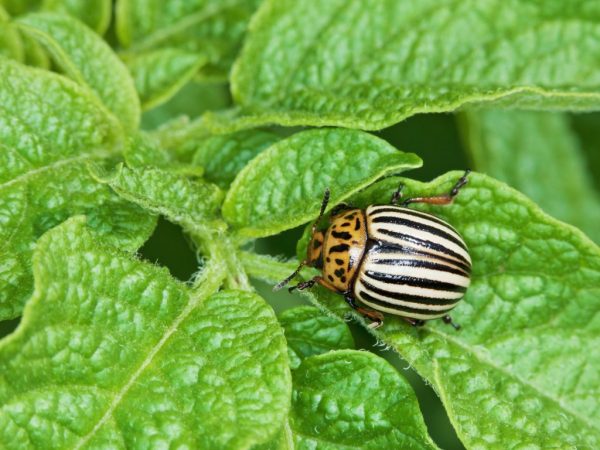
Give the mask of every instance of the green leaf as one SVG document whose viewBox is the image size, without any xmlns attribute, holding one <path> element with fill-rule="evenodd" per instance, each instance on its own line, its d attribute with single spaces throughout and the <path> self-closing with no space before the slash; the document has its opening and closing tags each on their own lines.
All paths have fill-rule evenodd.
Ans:
<svg viewBox="0 0 600 450">
<path fill-rule="evenodd" d="M 248 130 L 226 135 L 210 136 L 202 140 L 197 144 L 198 148 L 193 159 L 193 164 L 204 168 L 206 179 L 224 188 L 228 187 L 240 171 L 248 162 L 265 149 L 279 140 L 281 136 L 268 131 L 258 130 Z"/>
<path fill-rule="evenodd" d="M 153 230 L 156 220 L 136 206 L 122 200 L 107 187 L 93 180 L 85 167 L 91 161 L 101 164 L 111 160 L 121 147 L 121 128 L 89 92 L 66 78 L 42 70 L 32 69 L 5 59 L 0 60 L 0 320 L 18 316 L 32 288 L 31 253 L 35 241 L 47 230 L 76 214 L 88 214 L 90 225 L 106 239 L 126 249 L 135 250 L 143 243 Z"/>
<path fill-rule="evenodd" d="M 0 0 L 0 6 L 4 5 L 10 13 L 14 16 L 41 11 L 61 13 L 66 13 L 80 20 L 101 35 L 104 34 L 110 24 L 112 8 L 111 0 Z"/>
<path fill-rule="evenodd" d="M 205 54 L 210 62 L 202 71 L 204 76 L 225 79 L 228 73 L 231 63 L 238 52 L 250 17 L 261 0 L 173 0 L 166 3 L 160 0 L 119 0 L 117 4 L 117 34 L 122 45 L 134 51 L 145 51 L 163 48 L 178 48 L 189 52 Z"/>
<path fill-rule="evenodd" d="M 180 224 L 186 231 L 197 232 L 208 226 L 219 227 L 216 218 L 223 196 L 222 190 L 213 185 L 199 180 L 193 181 L 180 174 L 152 167 L 130 168 L 119 164 L 115 173 L 107 177 L 97 175 L 99 180 L 106 183 L 124 198 L 139 205 L 150 212 L 163 215 L 173 222 Z"/>
<path fill-rule="evenodd" d="M 66 13 L 78 19 L 102 36 L 107 30 L 110 24 L 112 11 L 112 0 L 43 0 L 42 9 L 47 11 L 51 11 L 59 13 Z"/>
<path fill-rule="evenodd" d="M 133 77 L 141 102 L 143 109 L 151 109 L 168 100 L 188 82 L 192 79 L 199 69 L 206 61 L 205 57 L 195 53 L 174 48 L 168 48 L 141 53 L 135 53 L 130 55 L 124 54 L 123 58 Z"/>
<path fill-rule="evenodd" d="M 250 237 L 268 236 L 305 223 L 316 216 L 326 188 L 331 190 L 330 207 L 385 175 L 421 166 L 421 161 L 416 155 L 400 152 L 379 138 L 359 131 L 340 129 L 320 129 L 300 132 L 273 145 L 253 159 L 238 175 L 232 184 L 223 205 L 223 217 L 237 229 L 240 235 Z"/>
<path fill-rule="evenodd" d="M 342 350 L 307 358 L 293 374 L 293 386 L 292 407 L 289 424 L 296 448 L 346 449 L 351 448 L 376 449 L 437 449 L 428 435 L 415 395 L 409 383 L 386 361 L 371 353 L 352 350 Z"/>
<path fill-rule="evenodd" d="M 156 141 L 146 133 L 140 131 L 130 138 L 127 146 L 124 151 L 124 158 L 127 164 L 131 167 L 144 167 L 148 166 L 163 167 L 171 167 L 174 163 L 170 154 L 161 148 Z"/>
<path fill-rule="evenodd" d="M 155 448 L 159 447 L 198 448 L 245 448 L 268 439 L 274 434 L 288 412 L 291 383 L 283 334 L 270 307 L 257 295 L 246 292 L 224 291 L 215 294 L 224 275 L 224 267 L 218 262 L 209 262 L 196 289 L 192 291 L 169 276 L 167 271 L 138 261 L 107 246 L 86 230 L 83 218 L 75 218 L 49 232 L 38 243 L 34 259 L 36 290 L 15 333 L 0 343 L 0 441 L 3 448 Z"/>
<path fill-rule="evenodd" d="M 417 113 L 452 111 L 465 105 L 483 104 L 536 109 L 587 110 L 600 108 L 599 72 L 595 70 L 600 48 L 596 40 L 586 38 L 600 33 L 600 4 L 577 0 L 568 3 L 548 1 L 544 2 L 489 0 L 464 2 L 459 5 L 453 0 L 398 1 L 394 0 L 318 0 L 307 2 L 288 0 L 266 0 L 254 17 L 243 51 L 232 70 L 232 91 L 239 108 L 232 123 L 214 123 L 229 130 L 268 123 L 287 125 L 329 125 L 368 129 L 382 129 Z"/>
<path fill-rule="evenodd" d="M 22 62 L 24 58 L 24 51 L 23 44 L 18 32 L 10 22 L 10 15 L 2 8 L 2 4 L 0 2 L 0 57 L 7 57 Z"/>
<path fill-rule="evenodd" d="M 510 111 L 478 110 L 465 114 L 463 124 L 465 139 L 474 161 L 475 169 L 493 176 L 526 194 L 548 213 L 580 228 L 596 241 L 600 243 L 600 200 L 586 171 L 585 163 L 578 140 L 571 128 L 567 117 L 559 114 Z"/>
<path fill-rule="evenodd" d="M 288 346 L 288 353 L 290 361 L 290 366 L 293 370 L 299 366 L 302 360 L 310 356 L 321 354 L 332 350 L 351 349 L 355 347 L 354 340 L 347 324 L 335 317 L 325 315 L 317 308 L 310 306 L 301 306 L 286 310 L 280 314 L 279 321 L 285 331 L 285 335 Z"/>
<path fill-rule="evenodd" d="M 597 393 L 600 376 L 600 249 L 578 230 L 548 216 L 522 194 L 491 178 L 474 173 L 451 207 L 418 207 L 433 213 L 451 223 L 465 239 L 473 260 L 472 282 L 464 299 L 453 312 L 452 318 L 463 326 L 459 333 L 439 321 L 429 322 L 421 329 L 412 328 L 400 319 L 386 315 L 383 327 L 372 332 L 376 338 L 398 351 L 438 392 L 460 439 L 469 448 L 597 448 L 600 444 L 600 406 Z M 452 172 L 426 184 L 406 180 L 405 196 L 428 195 L 448 192 L 461 173 Z M 353 199 L 360 207 L 370 203 L 385 202 L 398 181 L 386 180 Z M 340 296 L 318 288 L 307 294 L 340 315 L 347 314 L 348 309 Z M 273 281 L 285 271 L 270 270 Z"/>
<path fill-rule="evenodd" d="M 133 81 L 130 76 L 128 70 L 110 48 L 98 35 L 76 20 L 67 16 L 47 13 L 29 15 L 19 19 L 22 30 L 40 42 L 49 52 L 55 61 L 69 77 L 81 84 L 89 86 L 106 106 L 121 122 L 126 131 L 133 132 L 138 128 L 140 117 L 140 105 Z"/>
</svg>

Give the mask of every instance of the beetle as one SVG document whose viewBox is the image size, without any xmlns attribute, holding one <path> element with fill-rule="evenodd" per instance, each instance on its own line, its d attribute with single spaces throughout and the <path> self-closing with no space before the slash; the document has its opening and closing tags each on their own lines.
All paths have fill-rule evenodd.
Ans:
<svg viewBox="0 0 600 450">
<path fill-rule="evenodd" d="M 463 238 L 450 224 L 431 214 L 408 208 L 409 204 L 420 203 L 435 205 L 450 205 L 466 183 L 470 170 L 466 170 L 448 194 L 426 197 L 414 197 L 401 201 L 403 184 L 393 193 L 389 204 L 368 206 L 364 210 L 344 204 L 335 206 L 331 213 L 329 226 L 325 231 L 317 229 L 329 201 L 329 188 L 325 191 L 319 215 L 312 227 L 306 258 L 292 274 L 275 286 L 274 290 L 280 289 L 289 283 L 305 265 L 321 269 L 321 274 L 289 288 L 289 292 L 311 288 L 316 283 L 332 291 L 343 295 L 349 305 L 371 321 L 370 326 L 374 328 L 383 325 L 383 312 L 399 316 L 414 326 L 421 326 L 428 320 L 440 318 L 458 330 L 460 326 L 454 322 L 448 313 L 464 295 L 470 283 L 472 261 Z"/>
</svg>

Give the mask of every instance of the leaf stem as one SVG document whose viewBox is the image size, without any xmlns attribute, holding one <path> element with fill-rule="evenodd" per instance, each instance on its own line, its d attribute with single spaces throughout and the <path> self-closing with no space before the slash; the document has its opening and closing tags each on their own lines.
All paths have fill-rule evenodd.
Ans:
<svg viewBox="0 0 600 450">
<path fill-rule="evenodd" d="M 223 266 L 225 275 L 224 280 L 227 288 L 248 291 L 254 290 L 245 271 L 242 263 L 238 257 L 238 250 L 231 240 L 228 235 L 220 231 L 210 230 L 206 228 L 195 227 L 195 232 L 191 234 L 194 243 L 206 253 L 211 260 L 220 262 Z"/>
<path fill-rule="evenodd" d="M 278 259 L 268 255 L 263 255 L 248 251 L 241 251 L 239 254 L 239 259 L 247 273 L 251 276 L 271 283 L 275 283 L 286 277 L 295 270 L 298 263 L 292 260 L 286 261 Z"/>
</svg>

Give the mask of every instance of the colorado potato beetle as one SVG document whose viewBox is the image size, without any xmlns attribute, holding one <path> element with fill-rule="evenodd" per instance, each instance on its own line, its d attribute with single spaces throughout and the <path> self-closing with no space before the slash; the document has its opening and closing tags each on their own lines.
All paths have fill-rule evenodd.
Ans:
<svg viewBox="0 0 600 450">
<path fill-rule="evenodd" d="M 467 182 L 468 169 L 448 194 L 428 197 L 414 197 L 402 201 L 402 185 L 393 193 L 390 204 L 368 206 L 365 210 L 344 204 L 334 207 L 331 213 L 329 226 L 325 231 L 318 230 L 318 225 L 326 209 L 329 199 L 329 189 L 325 192 L 319 215 L 313 226 L 306 258 L 291 275 L 276 285 L 274 289 L 280 289 L 291 281 L 299 272 L 303 266 L 311 266 L 321 270 L 322 274 L 288 289 L 309 289 L 316 283 L 332 291 L 343 295 L 347 303 L 361 314 L 372 321 L 371 326 L 376 327 L 383 323 L 383 312 L 399 316 L 414 326 L 421 326 L 428 320 L 440 318 L 457 329 L 461 327 L 454 323 L 448 313 L 464 295 L 470 283 L 471 259 L 466 244 L 460 235 L 450 224 L 431 214 L 407 208 L 409 204 L 422 203 L 437 205 L 449 205 Z"/>
</svg>

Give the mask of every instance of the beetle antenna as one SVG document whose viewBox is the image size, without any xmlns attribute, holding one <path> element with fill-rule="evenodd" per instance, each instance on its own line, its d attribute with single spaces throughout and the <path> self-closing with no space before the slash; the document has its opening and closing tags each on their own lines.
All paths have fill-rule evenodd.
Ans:
<svg viewBox="0 0 600 450">
<path fill-rule="evenodd" d="M 329 188 L 326 188 L 324 194 L 322 201 L 319 215 L 313 224 L 312 228 L 313 234 L 316 229 L 317 226 L 325 212 L 325 210 L 328 204 L 330 197 L 330 192 Z"/>
<path fill-rule="evenodd" d="M 315 232 L 318 224 L 324 214 L 329 201 L 330 195 L 330 189 L 326 187 L 322 201 L 319 215 L 315 221 L 312 226 L 312 233 Z M 309 261 L 303 260 L 294 272 L 283 280 L 281 281 L 273 287 L 273 291 L 277 291 L 281 289 L 291 281 Z"/>
</svg>

